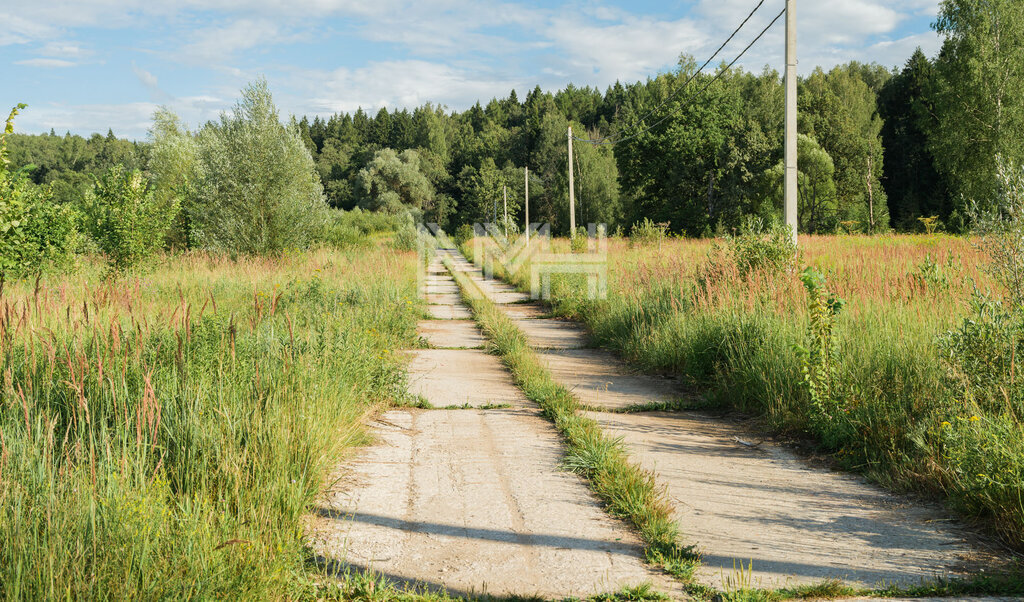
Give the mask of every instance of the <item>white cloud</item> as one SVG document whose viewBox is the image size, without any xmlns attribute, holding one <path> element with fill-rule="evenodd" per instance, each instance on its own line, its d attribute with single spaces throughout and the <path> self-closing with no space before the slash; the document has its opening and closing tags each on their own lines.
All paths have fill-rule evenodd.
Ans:
<svg viewBox="0 0 1024 602">
<path fill-rule="evenodd" d="M 669 2 L 658 17 L 636 14 L 621 0 L 539 6 L 503 0 L 151 0 L 51 0 L 19 6 L 17 16 L 0 13 L 0 45 L 31 43 L 35 48 L 18 63 L 36 67 L 72 66 L 106 50 L 81 46 L 77 29 L 87 27 L 155 33 L 135 58 L 151 69 L 164 69 L 143 56 L 213 72 L 215 85 L 178 84 L 173 96 L 162 89 L 155 73 L 132 62 L 132 70 L 143 87 L 133 92 L 150 103 L 50 106 L 44 115 L 58 129 L 107 129 L 99 120 L 108 117 L 118 133 L 143 136 L 152 110 L 139 119 L 135 113 L 156 103 L 171 104 L 188 122 L 201 123 L 229 107 L 239 88 L 261 72 L 266 72 L 284 113 L 326 113 L 357 108 L 410 107 L 429 101 L 457 108 L 539 84 L 555 89 L 570 83 L 603 87 L 615 81 L 637 81 L 674 65 L 680 53 L 690 53 L 701 63 L 746 15 L 755 0 L 697 0 L 689 10 Z M 936 12 L 939 0 L 831 0 L 827 2 L 802 2 L 798 8 L 800 71 L 806 74 L 817 64 L 827 68 L 848 60 L 877 61 L 887 66 L 902 64 L 918 44 L 930 55 L 939 47 L 938 37 L 930 32 L 908 34 L 906 25 Z M 740 65 L 757 72 L 765 64 L 782 69 L 783 25 L 781 21 L 745 57 Z M 781 8 L 783 0 L 769 0 L 712 66 L 735 56 Z M 388 60 L 332 55 L 334 36 L 349 36 L 381 45 Z M 281 64 L 273 46 L 293 42 L 306 43 L 319 68 Z M 78 109 L 81 113 L 81 125 L 59 125 Z M 672 10 L 686 16 L 665 18 Z"/>
<path fill-rule="evenodd" d="M 95 132 L 105 133 L 110 128 L 118 135 L 138 138 L 142 138 L 151 124 L 151 118 L 158 105 L 152 103 L 134 102 L 135 103 L 72 105 L 57 103 L 29 107 L 19 117 L 18 130 L 29 132 L 43 132 L 52 129 L 58 132 L 72 131 L 84 134 Z"/>
<path fill-rule="evenodd" d="M 213 63 L 221 63 L 230 58 L 237 52 L 260 46 L 266 46 L 281 41 L 283 37 L 280 27 L 272 21 L 261 19 L 242 19 L 220 26 L 207 28 L 196 31 L 193 35 L 193 41 L 183 47 L 180 52 L 190 60 L 206 64 Z"/>
<path fill-rule="evenodd" d="M 3 25 L 0 29 L 0 46 L 25 43 L 30 41 L 55 35 L 56 30 L 44 20 L 38 20 L 5 12 L 0 12 L 0 21 Z"/>
<path fill-rule="evenodd" d="M 41 55 L 51 57 L 59 57 L 69 59 L 90 56 L 92 52 L 84 49 L 77 44 L 69 42 L 52 41 L 47 43 L 37 51 Z"/>
<path fill-rule="evenodd" d="M 829 2 L 799 4 L 797 12 L 799 73 L 806 75 L 819 66 L 826 69 L 847 61 L 876 62 L 887 67 L 902 65 L 918 44 L 930 56 L 941 46 L 939 36 L 929 31 L 901 37 L 895 35 L 906 21 L 923 13 L 934 14 L 938 6 L 938 0 L 910 0 L 901 3 L 881 2 L 874 0 L 833 0 Z M 782 18 L 743 58 L 738 64 L 749 70 L 759 71 L 766 64 L 781 71 L 784 66 L 784 23 Z M 723 29 L 714 36 L 715 41 L 728 35 L 752 7 L 744 0 L 704 0 L 698 10 L 708 23 L 718 23 Z M 722 56 L 730 60 L 778 13 L 780 3 L 770 8 L 767 2 L 724 52 Z M 702 49 L 699 59 L 714 50 L 709 47 Z"/>
<path fill-rule="evenodd" d="M 572 72 L 583 80 L 576 83 L 588 83 L 592 81 L 605 86 L 617 80 L 628 81 L 642 79 L 666 65 L 674 64 L 681 52 L 695 52 L 707 43 L 707 33 L 689 19 L 667 22 L 646 18 L 627 17 L 623 22 L 610 25 L 591 24 L 569 16 L 554 18 L 546 34 L 560 50 L 555 52 L 554 56 L 564 53 Z"/>
<path fill-rule="evenodd" d="M 897 66 L 902 67 L 918 46 L 928 56 L 935 56 L 941 47 L 943 38 L 934 32 L 924 32 L 893 40 L 882 41 L 865 48 L 865 57 L 859 60 L 863 62 L 873 61 L 888 67 Z"/>
<path fill-rule="evenodd" d="M 157 108 L 162 105 L 167 106 L 178 114 L 187 123 L 197 125 L 217 118 L 231 103 L 218 97 L 200 95 L 171 99 L 166 102 L 138 102 L 95 104 L 50 103 L 30 106 L 19 116 L 17 126 L 18 132 L 48 132 L 51 128 L 60 133 L 67 131 L 84 135 L 94 132 L 106 133 L 111 128 L 118 136 L 141 140 L 145 139 L 152 124 L 152 117 Z"/>
<path fill-rule="evenodd" d="M 338 69 L 330 73 L 312 72 L 300 74 L 301 80 L 311 87 L 315 86 L 319 91 L 306 103 L 296 103 L 295 112 L 318 113 L 332 113 L 340 111 L 353 111 L 360 107 L 366 110 L 376 110 L 382 107 L 414 107 L 427 102 L 463 108 L 482 98 L 489 98 L 500 91 L 506 95 L 518 82 L 495 77 L 491 74 L 470 72 L 443 64 L 417 60 L 373 62 L 364 67 L 356 69 Z"/>
<path fill-rule="evenodd" d="M 66 60 L 47 58 L 35 58 L 19 61 L 15 61 L 15 64 L 25 66 L 40 68 L 64 68 L 76 66 L 76 63 Z"/>
<path fill-rule="evenodd" d="M 154 102 L 165 103 L 173 98 L 159 86 L 158 78 L 150 72 L 138 66 L 135 61 L 132 61 L 131 66 L 133 72 L 141 83 L 149 92 L 150 96 L 150 100 Z"/>
</svg>

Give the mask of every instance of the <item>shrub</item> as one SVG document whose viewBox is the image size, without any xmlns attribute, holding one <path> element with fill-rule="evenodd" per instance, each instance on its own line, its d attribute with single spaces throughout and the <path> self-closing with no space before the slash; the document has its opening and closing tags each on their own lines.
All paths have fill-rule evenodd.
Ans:
<svg viewBox="0 0 1024 602">
<path fill-rule="evenodd" d="M 971 300 L 971 312 L 958 328 L 939 337 L 938 342 L 948 369 L 949 388 L 970 405 L 991 413 L 1009 412 L 1024 418 L 1024 390 L 1014 381 L 1018 379 L 1015 366 L 1024 356 L 1024 315 L 1013 311 L 1000 301 L 979 293 Z"/>
<path fill-rule="evenodd" d="M 405 224 L 397 229 L 392 240 L 393 247 L 401 251 L 416 251 L 428 248 L 434 248 L 436 245 L 436 240 L 429 234 L 421 231 L 416 227 L 412 215 L 407 214 L 405 220 Z"/>
<path fill-rule="evenodd" d="M 404 251 L 413 251 L 418 250 L 419 234 L 415 227 L 410 224 L 399 229 L 395 233 L 392 243 L 396 249 Z"/>
<path fill-rule="evenodd" d="M 586 252 L 588 247 L 589 239 L 587 231 L 581 227 L 574 232 L 570 242 L 570 247 L 571 253 L 577 254 Z"/>
<path fill-rule="evenodd" d="M 970 314 L 959 327 L 939 337 L 939 345 L 944 355 L 952 391 L 961 392 L 969 403 L 987 412 L 995 414 L 1008 413 L 1019 421 L 1024 415 L 1024 389 L 1017 382 L 1016 365 L 1024 354 L 1024 170 L 999 160 L 999 197 L 995 207 L 985 212 L 976 212 L 975 219 L 979 245 L 991 259 L 987 269 L 1004 288 L 1005 300 L 1001 301 L 975 291 Z"/>
<path fill-rule="evenodd" d="M 198 134 L 197 166 L 198 176 L 195 204 L 188 209 L 196 242 L 206 247 L 245 254 L 278 254 L 287 249 L 306 247 L 320 230 L 325 218 L 327 206 L 313 160 L 294 123 L 287 127 L 282 125 L 265 80 L 261 79 L 244 89 L 241 100 L 230 114 L 223 114 L 219 122 L 208 123 Z"/>
<path fill-rule="evenodd" d="M 157 200 L 144 177 L 138 170 L 126 171 L 120 166 L 116 166 L 95 181 L 93 189 L 87 196 L 83 209 L 83 220 L 86 231 L 106 256 L 114 269 L 119 271 L 131 268 L 152 255 L 162 247 L 166 233 L 177 215 L 180 206 L 175 200 L 165 203 Z"/>
<path fill-rule="evenodd" d="M 932 290 L 938 292 L 944 291 L 948 289 L 950 285 L 950 277 L 949 272 L 955 267 L 952 255 L 947 256 L 946 266 L 944 266 L 935 261 L 929 253 L 919 265 L 917 271 L 910 274 L 909 278 L 913 282 L 923 291 Z"/>
<path fill-rule="evenodd" d="M 649 218 L 645 217 L 643 220 L 634 224 L 630 232 L 630 239 L 633 244 L 644 244 L 659 243 L 665 238 L 668 225 L 667 223 L 660 223 L 656 224 Z"/>
<path fill-rule="evenodd" d="M 320 230 L 316 236 L 316 242 L 322 245 L 337 248 L 346 248 L 368 242 L 368 233 L 363 231 L 349 216 L 349 212 L 338 209 L 329 209 L 325 220 Z"/>
<path fill-rule="evenodd" d="M 826 289 L 826 277 L 809 267 L 803 270 L 800 278 L 808 292 L 808 309 L 810 318 L 807 335 L 806 347 L 795 348 L 802 362 L 803 384 L 809 393 L 812 404 L 812 423 L 828 444 L 833 445 L 842 439 L 835 432 L 846 421 L 843 417 L 843 401 L 837 385 L 837 344 L 834 332 L 837 318 L 845 303 Z"/>
<path fill-rule="evenodd" d="M 454 239 L 457 245 L 461 247 L 475 237 L 475 232 L 473 226 L 469 224 L 461 224 L 456 230 Z"/>
<path fill-rule="evenodd" d="M 7 148 L 7 135 L 13 132 L 13 121 L 19 110 L 25 108 L 25 104 L 18 104 L 10 113 L 0 137 L 0 296 L 2 296 L 5 282 L 8 278 L 40 274 L 47 265 L 60 263 L 70 258 L 76 237 L 73 215 L 69 208 L 54 203 L 49 188 L 35 188 L 21 173 L 10 173 L 8 169 Z"/>
<path fill-rule="evenodd" d="M 764 272 L 772 274 L 778 274 L 792 269 L 795 265 L 798 250 L 792 239 L 790 228 L 776 222 L 766 223 L 758 217 L 749 217 L 743 224 L 738 235 L 726 236 L 726 242 L 733 260 L 740 275 L 744 277 L 753 272 Z"/>
</svg>

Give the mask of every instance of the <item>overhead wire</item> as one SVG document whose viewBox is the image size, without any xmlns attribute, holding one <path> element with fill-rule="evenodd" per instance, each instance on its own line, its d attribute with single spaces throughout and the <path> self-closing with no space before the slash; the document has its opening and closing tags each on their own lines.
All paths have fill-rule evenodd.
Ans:
<svg viewBox="0 0 1024 602">
<path fill-rule="evenodd" d="M 729 36 L 715 51 L 682 85 L 678 87 L 668 95 L 655 107 L 642 117 L 634 122 L 628 129 L 638 126 L 668 103 L 671 99 L 681 91 L 686 88 L 693 79 L 708 66 L 711 62 L 738 33 L 761 7 L 766 0 L 760 0 L 741 23 L 733 31 Z M 590 142 L 598 142 L 610 139 L 613 136 L 608 136 L 603 138 L 584 140 Z"/>
<path fill-rule="evenodd" d="M 582 138 L 574 136 L 575 140 L 597 146 L 602 145 L 612 145 L 634 139 L 650 131 L 681 110 L 685 105 L 681 104 L 672 111 L 654 123 L 625 137 L 620 137 L 613 140 L 611 136 L 595 139 Z M 723 76 L 739 59 L 743 57 L 750 48 L 764 36 L 785 13 L 787 9 L 783 8 L 761 32 L 729 63 L 723 68 L 697 93 L 691 96 L 703 94 L 712 84 Z M 675 91 L 646 116 L 636 123 L 640 123 L 651 115 L 655 110 L 659 109 L 673 96 L 687 87 L 701 71 L 735 35 L 739 30 L 760 6 L 763 0 L 757 6 L 737 29 L 705 64 L 693 74 Z"/>
</svg>

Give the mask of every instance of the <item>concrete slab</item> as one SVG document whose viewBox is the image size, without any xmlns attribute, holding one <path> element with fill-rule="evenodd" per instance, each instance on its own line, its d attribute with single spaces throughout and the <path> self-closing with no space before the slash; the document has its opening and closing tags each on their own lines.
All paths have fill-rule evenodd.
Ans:
<svg viewBox="0 0 1024 602">
<path fill-rule="evenodd" d="M 532 303 L 523 303 L 506 305 L 501 308 L 509 318 L 516 320 L 541 318 L 550 314 L 550 310 L 540 303 L 536 302 Z"/>
<path fill-rule="evenodd" d="M 481 348 L 486 344 L 486 340 L 473 320 L 423 320 L 418 323 L 418 332 L 433 348 Z"/>
<path fill-rule="evenodd" d="M 460 406 L 467 404 L 474 406 L 493 404 L 509 404 L 520 407 L 530 405 L 521 390 L 515 386 L 513 379 L 497 356 L 491 355 L 479 350 L 435 349 L 409 350 L 411 360 L 408 367 L 409 391 L 422 396 L 435 407 Z"/>
<path fill-rule="evenodd" d="M 458 305 L 462 304 L 461 296 L 459 294 L 449 293 L 444 294 L 426 294 L 425 299 L 428 304 L 447 305 Z"/>
<path fill-rule="evenodd" d="M 599 408 L 616 409 L 653 402 L 671 402 L 686 396 L 686 392 L 678 381 L 669 378 L 631 373 L 626 365 L 610 352 L 597 349 L 539 350 L 538 357 L 551 373 L 555 380 L 572 391 L 584 404 Z"/>
<path fill-rule="evenodd" d="M 591 414 L 612 437 L 622 437 L 634 461 L 657 473 L 659 482 L 666 484 L 686 541 L 697 544 L 704 555 L 697 579 L 721 587 L 725 579 L 738 577 L 735 567 L 752 563 L 751 586 L 774 587 L 816 582 L 835 577 L 855 585 L 876 586 L 882 582 L 912 585 L 928 578 L 956 576 L 973 553 L 965 532 L 959 530 L 940 509 L 893 496 L 857 477 L 810 466 L 784 447 L 754 440 L 746 431 L 719 418 L 689 413 Z"/>
<path fill-rule="evenodd" d="M 472 319 L 472 314 L 468 307 L 462 304 L 456 305 L 427 305 L 426 310 L 431 317 L 436 320 L 455 320 Z"/>
<path fill-rule="evenodd" d="M 515 304 L 530 301 L 530 296 L 527 294 L 514 291 L 508 292 L 499 292 L 488 295 L 489 299 L 496 304 L 502 305 L 507 304 Z"/>
<path fill-rule="evenodd" d="M 307 522 L 307 535 L 317 556 L 339 568 L 372 569 L 394 580 L 434 590 L 445 588 L 451 596 L 486 595 L 517 595 L 550 599 L 581 598 L 647 582 L 676 596 L 681 588 L 644 565 L 638 539 L 626 525 L 608 516 L 579 477 L 558 468 L 563 452 L 560 438 L 548 422 L 522 411 L 429 410 L 425 411 L 390 410 L 372 427 L 380 443 L 365 449 L 346 469 L 335 491 L 328 492 Z"/>
<path fill-rule="evenodd" d="M 451 284 L 439 283 L 430 283 L 428 282 L 425 287 L 425 294 L 430 295 L 434 295 L 457 294 L 459 291 L 458 287 L 453 281 Z"/>
<path fill-rule="evenodd" d="M 518 328 L 523 331 L 532 347 L 539 349 L 580 349 L 588 346 L 588 336 L 586 330 L 577 323 L 568 320 L 548 318 L 546 319 L 519 319 L 514 321 Z"/>
</svg>

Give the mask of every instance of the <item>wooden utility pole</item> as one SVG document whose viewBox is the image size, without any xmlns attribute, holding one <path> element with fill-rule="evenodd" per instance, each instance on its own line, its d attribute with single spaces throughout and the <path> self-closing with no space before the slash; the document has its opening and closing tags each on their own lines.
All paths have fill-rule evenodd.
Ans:
<svg viewBox="0 0 1024 602">
<path fill-rule="evenodd" d="M 569 192 L 570 216 L 570 238 L 575 237 L 575 197 L 574 184 L 573 161 L 573 138 L 571 125 L 568 128 L 568 158 Z"/>
<path fill-rule="evenodd" d="M 507 186 L 503 184 L 503 219 L 504 231 L 506 238 L 507 236 L 508 215 L 507 210 Z"/>
<path fill-rule="evenodd" d="M 796 0 L 786 0 L 785 93 L 785 128 L 784 155 L 785 165 L 784 188 L 784 212 L 786 225 L 790 228 L 793 244 L 797 242 L 798 213 L 797 211 L 798 181 L 797 113 L 797 80 L 796 35 Z"/>
<path fill-rule="evenodd" d="M 529 245 L 530 226 L 529 211 L 529 176 L 528 167 L 524 167 L 524 197 L 525 219 L 525 228 L 526 244 Z"/>
</svg>

